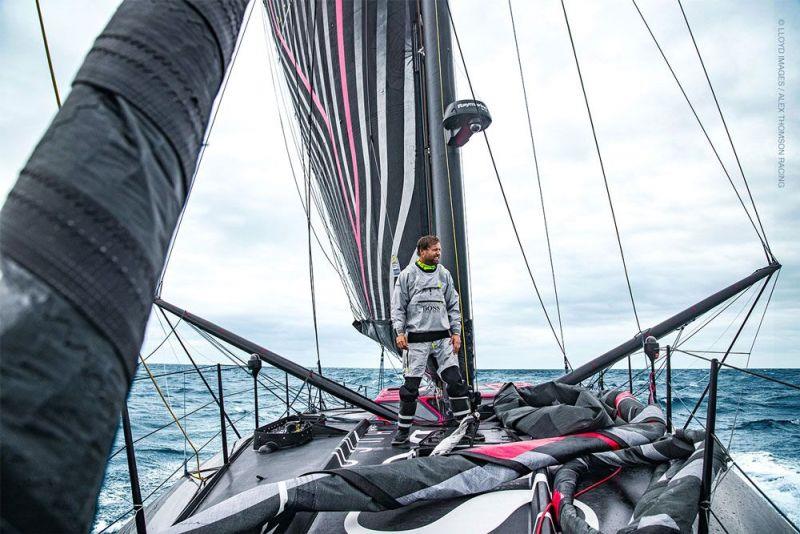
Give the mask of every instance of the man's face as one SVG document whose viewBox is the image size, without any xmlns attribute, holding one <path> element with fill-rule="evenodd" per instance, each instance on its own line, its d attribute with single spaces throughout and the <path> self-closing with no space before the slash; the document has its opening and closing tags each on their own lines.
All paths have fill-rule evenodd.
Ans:
<svg viewBox="0 0 800 534">
<path fill-rule="evenodd" d="M 440 260 L 441 252 L 441 247 L 440 243 L 436 243 L 426 249 L 421 250 L 419 254 L 421 261 L 427 264 L 432 265 L 438 264 Z"/>
</svg>

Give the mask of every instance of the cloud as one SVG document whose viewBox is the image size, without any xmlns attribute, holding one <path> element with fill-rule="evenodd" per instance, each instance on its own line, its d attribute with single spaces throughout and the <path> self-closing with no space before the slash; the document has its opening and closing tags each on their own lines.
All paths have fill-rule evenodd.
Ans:
<svg viewBox="0 0 800 534">
<path fill-rule="evenodd" d="M 627 3 L 567 3 L 642 327 L 652 325 L 765 264 L 757 239 L 720 166 L 633 7 Z M 237 60 L 182 224 L 165 281 L 163 298 L 308 366 L 316 361 L 309 281 L 306 223 L 285 153 L 269 71 L 267 45 L 257 7 Z M 516 1 L 514 11 L 531 108 L 567 349 L 573 363 L 579 364 L 636 334 L 636 328 L 604 187 L 560 5 Z M 687 5 L 687 10 L 775 254 L 785 264 L 750 365 L 797 366 L 800 334 L 796 321 L 800 291 L 797 238 L 800 228 L 796 160 L 790 153 L 786 188 L 776 187 L 776 17 L 784 16 L 796 42 L 800 23 L 794 13 L 774 13 L 758 2 Z M 478 137 L 462 150 L 478 362 L 481 367 L 560 367 L 561 357 L 527 276 L 483 142 Z M 509 202 L 544 302 L 555 324 L 556 313 L 540 204 L 509 18 L 505 3 L 487 11 L 484 2 L 462 0 L 451 5 L 477 95 L 489 105 L 495 122 L 488 131 Z M 0 119 L 4 141 L 0 146 L 0 192 L 5 195 L 55 110 L 34 7 L 22 2 L 0 3 L 0 58 L 7 72 L 0 88 Z M 640 3 L 745 201 L 737 166 L 680 13 L 674 4 Z M 316 308 L 323 366 L 377 367 L 380 350 L 351 327 L 352 315 L 337 275 L 315 245 Z M 54 63 L 63 95 L 93 40 L 115 9 L 116 2 L 44 5 Z M 707 348 L 736 315 L 732 311 L 695 341 Z M 156 319 L 151 319 L 145 351 L 164 336 Z M 790 78 L 788 109 L 800 108 L 796 79 Z M 177 346 L 156 355 L 153 359 L 169 362 L 182 357 Z M 207 362 L 221 357 L 195 339 L 192 343 Z M 799 130 L 796 112 L 786 115 L 789 142 Z M 462 67 L 457 64 L 460 97 L 468 97 Z M 754 324 L 741 337 L 752 341 Z"/>
</svg>

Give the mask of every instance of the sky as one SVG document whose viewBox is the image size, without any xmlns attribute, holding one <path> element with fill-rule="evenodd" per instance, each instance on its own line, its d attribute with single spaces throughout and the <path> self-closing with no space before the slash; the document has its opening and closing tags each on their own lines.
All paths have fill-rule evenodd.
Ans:
<svg viewBox="0 0 800 534">
<path fill-rule="evenodd" d="M 766 264 L 762 249 L 729 183 L 631 2 L 568 0 L 566 4 L 612 196 L 641 327 L 653 325 Z M 162 298 L 307 366 L 315 363 L 305 217 L 291 174 L 278 123 L 278 107 L 270 79 L 271 43 L 264 35 L 261 5 L 255 5 L 184 218 L 164 282 Z M 726 119 L 773 251 L 784 266 L 749 362 L 746 355 L 732 356 L 730 362 L 757 367 L 797 367 L 800 363 L 800 200 L 796 153 L 800 100 L 795 54 L 800 54 L 800 3 L 784 1 L 687 2 L 683 3 Z M 605 191 L 560 2 L 514 0 L 513 7 L 532 116 L 568 357 L 576 366 L 632 337 L 637 332 Z M 462 150 L 478 368 L 559 368 L 562 359 L 528 278 L 484 144 L 478 137 Z M 507 2 L 452 1 L 452 12 L 476 95 L 488 105 L 494 118 L 488 134 L 514 218 L 550 315 L 556 316 L 539 196 Z M 33 1 L 0 1 L 0 136 L 0 197 L 4 199 L 56 109 Z M 642 0 L 639 4 L 743 196 L 741 178 L 677 2 Z M 351 328 L 352 316 L 338 277 L 315 248 L 315 271 L 321 358 L 325 367 L 377 367 L 381 348 Z M 62 100 L 87 51 L 119 3 L 110 1 L 41 1 Z M 753 292 L 749 292 L 685 348 L 723 351 Z M 785 180 L 778 179 L 779 95 L 785 102 Z M 223 361 L 186 328 L 180 328 L 201 362 Z M 748 352 L 761 316 L 764 298 L 734 350 Z M 186 362 L 172 340 L 151 358 L 162 363 Z M 150 322 L 143 351 L 148 352 L 165 336 L 155 315 Z M 778 33 L 785 35 L 785 84 L 779 87 Z M 457 64 L 459 98 L 469 97 L 462 65 Z M 682 357 L 675 366 L 704 367 L 705 363 Z"/>
</svg>

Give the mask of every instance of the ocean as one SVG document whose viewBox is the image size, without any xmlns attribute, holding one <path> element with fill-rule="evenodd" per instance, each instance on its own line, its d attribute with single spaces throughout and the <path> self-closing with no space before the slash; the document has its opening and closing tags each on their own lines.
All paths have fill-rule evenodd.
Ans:
<svg viewBox="0 0 800 534">
<path fill-rule="evenodd" d="M 797 445 L 800 441 L 800 394 L 797 390 L 733 370 L 723 369 L 719 376 L 716 434 L 729 448 L 734 459 L 772 500 L 796 523 L 800 523 L 800 458 Z M 185 460 L 192 457 L 192 445 L 200 451 L 201 461 L 218 452 L 221 448 L 219 411 L 195 368 L 174 364 L 151 364 L 150 368 L 163 395 L 191 441 L 191 446 L 175 424 L 150 379 L 141 366 L 129 396 L 128 404 L 142 495 L 146 504 L 153 501 L 183 474 Z M 131 492 L 121 428 L 117 433 L 98 500 L 94 532 L 115 532 L 131 517 Z M 225 408 L 241 436 L 251 435 L 254 425 L 252 377 L 243 369 L 233 366 L 222 366 Z M 708 369 L 674 369 L 673 374 L 673 415 L 676 426 L 681 425 L 708 383 Z M 271 388 L 259 387 L 260 421 L 262 425 L 281 416 L 285 409 L 285 375 L 276 369 L 264 367 L 260 376 Z M 377 369 L 332 368 L 323 370 L 326 376 L 372 397 L 378 393 L 379 374 Z M 537 383 L 555 378 L 561 374 L 558 370 L 503 370 L 479 370 L 478 379 L 480 383 L 518 381 Z M 800 369 L 767 369 L 755 371 L 792 384 L 800 384 Z M 300 381 L 289 378 L 289 402 L 302 411 L 307 402 L 307 393 L 299 391 Z M 611 370 L 605 375 L 606 386 L 627 383 L 627 370 Z M 199 369 L 216 393 L 217 367 L 209 365 Z M 387 371 L 385 386 L 399 385 L 403 381 Z M 636 377 L 634 391 L 646 388 L 646 373 Z M 661 375 L 658 384 L 658 393 L 663 405 L 664 379 Z M 700 423 L 704 422 L 705 408 L 704 404 L 699 411 Z M 237 436 L 228 428 L 229 444 Z M 638 396 L 646 400 L 646 392 Z"/>
</svg>

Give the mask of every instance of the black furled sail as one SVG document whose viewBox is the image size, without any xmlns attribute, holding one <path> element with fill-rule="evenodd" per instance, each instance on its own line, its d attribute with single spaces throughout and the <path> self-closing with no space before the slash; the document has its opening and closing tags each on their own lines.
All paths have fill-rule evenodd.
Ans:
<svg viewBox="0 0 800 534">
<path fill-rule="evenodd" d="M 400 270 L 416 258 L 415 244 L 420 235 L 431 233 L 424 151 L 422 102 L 417 57 L 416 3 L 411 1 L 352 1 L 336 0 L 308 3 L 265 0 L 266 11 L 303 144 L 303 158 L 307 158 L 312 194 L 326 229 L 358 330 L 391 350 L 396 351 L 390 319 L 390 298 L 394 280 Z"/>
<path fill-rule="evenodd" d="M 25 165 L 0 212 L 0 459 L 0 530 L 4 532 L 89 532 L 107 460 L 135 370 L 155 289 L 177 221 L 185 202 L 213 105 L 229 65 L 247 4 L 246 0 L 157 2 L 125 0 L 93 45 L 75 79 L 69 95 Z"/>
</svg>

